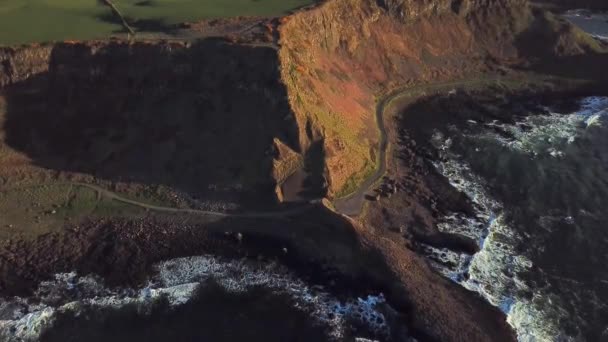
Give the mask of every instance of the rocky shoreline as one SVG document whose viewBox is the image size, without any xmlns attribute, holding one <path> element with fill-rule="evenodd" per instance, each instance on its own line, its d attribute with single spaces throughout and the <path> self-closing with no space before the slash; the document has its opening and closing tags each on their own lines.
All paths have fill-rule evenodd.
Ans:
<svg viewBox="0 0 608 342">
<path fill-rule="evenodd" d="M 205 254 L 211 254 L 228 258 L 249 258 L 255 260 L 277 260 L 311 284 L 318 284 L 340 298 L 372 292 L 385 294 L 389 303 L 402 313 L 413 336 L 422 340 L 443 336 L 456 339 L 462 330 L 450 330 L 452 326 L 475 322 L 468 334 L 473 338 L 482 338 L 481 331 L 504 331 L 499 336 L 507 340 L 514 338 L 503 313 L 484 302 L 476 295 L 437 275 L 426 264 L 423 251 L 418 248 L 420 243 L 472 253 L 477 251 L 476 243 L 461 236 L 436 232 L 437 219 L 447 210 L 471 211 L 470 204 L 459 194 L 447 188 L 447 184 L 423 166 L 422 159 L 429 157 L 423 145 L 412 146 L 415 136 L 406 137 L 401 134 L 403 127 L 396 125 L 390 128 L 392 142 L 400 149 L 392 160 L 390 177 L 402 181 L 397 184 L 402 189 L 389 200 L 371 203 L 361 225 L 338 215 L 320 205 L 304 213 L 283 219 L 213 219 L 195 215 L 170 215 L 151 212 L 142 218 L 89 221 L 66 227 L 65 232 L 45 235 L 31 241 L 19 240 L 4 241 L 1 249 L 0 280 L 3 295 L 28 295 L 41 281 L 49 279 L 58 273 L 75 271 L 82 275 L 99 274 L 110 287 L 142 286 L 152 271 L 152 266 L 163 260 Z M 565 92 L 536 92 L 520 95 L 518 101 L 543 101 L 555 103 L 555 99 L 566 99 L 587 94 L 592 89 L 602 89 L 597 85 Z M 454 108 L 482 102 L 486 99 L 494 102 L 496 93 L 489 98 L 482 92 L 454 96 Z M 424 131 L 425 123 L 416 121 L 416 117 L 408 115 L 410 134 Z M 442 325 L 430 323 L 449 312 L 450 322 L 441 317 Z M 394 216 L 393 206 L 410 217 Z M 464 121 L 476 118 L 444 117 L 448 120 Z M 409 227 L 404 230 L 390 229 L 397 223 Z M 399 159 L 409 165 L 406 169 L 395 164 Z M 419 208 L 413 213 L 402 208 L 411 208 L 413 203 Z M 503 111 L 488 115 L 515 114 L 511 111 Z M 564 101 L 562 107 L 572 106 L 570 101 Z M 420 289 L 431 285 L 430 292 Z"/>
<path fill-rule="evenodd" d="M 506 118 L 518 109 L 512 102 L 573 97 L 606 88 L 606 48 L 566 22 L 521 0 L 413 1 L 331 0 L 281 19 L 262 29 L 270 34 L 243 41 L 226 37 L 196 41 L 119 41 L 73 42 L 0 49 L 0 153 L 1 206 L 23 215 L 6 216 L 22 225 L 0 227 L 7 238 L 0 242 L 0 296 L 30 296 L 42 282 L 70 272 L 101 277 L 109 289 L 144 289 L 157 264 L 173 259 L 210 255 L 225 259 L 278 262 L 310 286 L 319 286 L 339 300 L 381 293 L 410 335 L 420 341 L 516 341 L 515 333 L 506 321 L 504 312 L 432 269 L 421 246 L 425 245 L 473 254 L 479 251 L 478 240 L 437 229 L 441 218 L 450 212 L 473 213 L 474 203 L 428 166 L 428 159 L 439 158 L 415 136 L 434 125 L 478 119 L 464 114 L 451 116 L 445 103 L 434 106 L 429 96 L 453 94 L 452 108 L 477 108 L 475 103 L 495 101 L 498 94 L 504 95 L 499 107 L 483 115 Z M 368 202 L 356 220 L 334 211 L 330 201 L 372 169 L 378 140 L 373 109 L 379 95 L 398 89 L 411 89 L 422 86 L 419 94 L 396 102 L 386 122 L 389 145 L 386 173 L 379 196 Z M 12 192 L 14 185 L 60 181 L 101 183 L 132 198 L 119 204 L 111 193 L 67 186 L 35 193 L 48 199 L 48 208 Z M 301 188 L 320 197 L 308 203 L 282 203 L 281 182 L 302 170 Z M 190 205 L 210 202 L 216 216 L 197 212 Z M 284 211 L 285 215 L 232 215 L 257 210 Z M 465 91 L 449 87 L 449 82 L 463 80 Z M 127 203 L 145 203 L 134 211 Z M 423 115 L 427 104 L 436 115 Z M 173 204 L 182 211 L 165 210 Z M 73 317 L 59 322 L 68 326 Z"/>
</svg>

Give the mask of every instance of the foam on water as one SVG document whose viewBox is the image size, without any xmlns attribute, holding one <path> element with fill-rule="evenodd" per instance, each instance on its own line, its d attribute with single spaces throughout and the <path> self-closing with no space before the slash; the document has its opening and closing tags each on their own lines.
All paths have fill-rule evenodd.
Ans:
<svg viewBox="0 0 608 342">
<path fill-rule="evenodd" d="M 600 13 L 598 12 L 594 13 L 588 10 L 580 9 L 568 10 L 563 16 L 568 20 L 589 34 L 597 39 L 608 42 L 608 13 Z"/>
<path fill-rule="evenodd" d="M 441 158 L 445 162 L 437 162 L 437 168 L 460 190 L 466 193 L 476 205 L 476 216 L 471 219 L 469 231 L 474 231 L 479 236 L 485 236 L 481 242 L 481 251 L 472 256 L 450 252 L 450 259 L 461 261 L 456 263 L 445 260 L 437 262 L 437 257 L 431 256 L 431 263 L 440 273 L 470 290 L 477 292 L 508 315 L 508 322 L 515 328 L 519 341 L 550 341 L 554 337 L 563 335 L 558 327 L 550 326 L 543 318 L 544 312 L 539 311 L 527 299 L 516 296 L 523 291 L 529 291 L 529 287 L 516 275 L 530 268 L 533 264 L 524 257 L 516 254 L 513 248 L 517 237 L 504 221 L 500 204 L 489 197 L 480 180 L 473 182 L 468 165 L 461 161 Z M 439 225 L 443 230 L 454 233 L 466 231 L 461 225 L 452 225 L 450 216 Z M 436 255 L 438 251 L 434 250 L 430 255 Z"/>
<path fill-rule="evenodd" d="M 484 133 L 487 138 L 500 142 L 510 148 L 527 153 L 534 156 L 539 156 L 548 154 L 554 157 L 564 156 L 562 150 L 565 145 L 575 142 L 582 131 L 591 126 L 601 125 L 603 120 L 608 116 L 608 97 L 591 97 L 581 100 L 581 109 L 573 113 L 565 114 L 550 112 L 546 115 L 534 115 L 528 116 L 514 124 L 506 124 L 495 122 L 486 125 L 507 134 L 497 133 L 493 131 Z"/>
<path fill-rule="evenodd" d="M 32 299 L 17 298 L 0 300 L 0 340 L 9 342 L 14 341 L 37 341 L 41 333 L 47 329 L 51 328 L 58 313 L 71 311 L 77 313 L 85 306 L 113 308 L 120 308 L 133 303 L 144 310 L 161 298 L 166 299 L 173 306 L 181 305 L 189 301 L 199 286 L 207 280 L 213 280 L 228 292 L 241 293 L 260 286 L 279 294 L 287 294 L 297 303 L 297 307 L 310 313 L 310 317 L 319 323 L 330 327 L 332 338 L 341 339 L 348 321 L 356 321 L 365 325 L 372 331 L 381 336 L 390 333 L 384 312 L 389 308 L 382 294 L 350 299 L 344 303 L 318 287 L 311 287 L 279 264 L 254 262 L 246 260 L 223 260 L 210 256 L 197 256 L 166 261 L 155 266 L 158 272 L 145 287 L 137 289 L 128 288 L 108 289 L 101 280 L 91 276 L 79 276 L 74 273 L 57 274 L 53 280 L 42 282 Z"/>
<path fill-rule="evenodd" d="M 428 257 L 431 265 L 434 268 L 444 276 L 454 281 L 459 283 L 463 281 L 465 272 L 468 270 L 472 257 L 472 256 L 462 253 L 455 252 L 446 248 L 436 248 L 436 247 L 421 243 L 420 245 L 424 254 Z"/>
<path fill-rule="evenodd" d="M 466 217 L 462 214 L 449 214 L 437 226 L 442 231 L 461 234 L 476 239 L 480 239 L 481 250 L 472 257 L 429 246 L 424 246 L 432 265 L 442 274 L 470 290 L 477 292 L 508 315 L 508 322 L 515 328 L 519 341 L 575 341 L 576 337 L 568 336 L 556 322 L 560 318 L 568 318 L 568 313 L 558 304 L 558 299 L 529 286 L 518 276 L 529 271 L 533 265 L 529 259 L 519 254 L 515 248 L 526 236 L 520 236 L 505 222 L 503 205 L 491 197 L 484 185 L 484 180 L 473 173 L 470 166 L 463 158 L 452 151 L 453 140 L 436 131 L 430 140 L 441 156 L 433 162 L 436 169 L 448 179 L 451 185 L 467 195 L 475 205 L 475 217 Z M 601 125 L 608 115 L 608 97 L 591 97 L 583 100 L 579 111 L 568 114 L 551 114 L 530 116 L 512 125 L 495 122 L 485 125 L 491 129 L 475 137 L 481 140 L 490 138 L 516 151 L 527 153 L 532 159 L 544 153 L 556 157 L 560 157 L 562 145 L 573 143 L 582 132 L 589 127 Z M 507 133 L 501 135 L 500 129 Z M 553 303 L 548 309 L 547 303 Z"/>
<path fill-rule="evenodd" d="M 439 161 L 433 161 L 433 164 L 440 173 L 445 176 L 453 187 L 466 194 L 476 206 L 475 217 L 469 217 L 461 213 L 452 213 L 442 218 L 442 220 L 438 225 L 438 229 L 443 232 L 448 232 L 461 234 L 479 241 L 481 246 L 487 232 L 487 224 L 495 217 L 494 212 L 500 209 L 500 204 L 485 194 L 482 181 L 478 176 L 474 175 L 469 166 L 465 163 L 459 161 L 458 156 L 452 153 L 450 149 L 452 142 L 451 138 L 445 138 L 442 133 L 436 131 L 432 137 L 432 144 L 438 149 L 440 156 Z"/>
</svg>

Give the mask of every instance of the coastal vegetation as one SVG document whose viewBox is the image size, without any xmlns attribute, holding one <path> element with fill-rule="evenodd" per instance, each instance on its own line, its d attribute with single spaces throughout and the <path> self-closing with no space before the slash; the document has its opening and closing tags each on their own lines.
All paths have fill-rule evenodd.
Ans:
<svg viewBox="0 0 608 342">
<path fill-rule="evenodd" d="M 567 89 L 572 95 L 584 89 L 606 89 L 606 46 L 562 19 L 522 0 L 452 1 L 329 0 L 286 16 L 281 15 L 312 1 L 296 0 L 170 0 L 91 2 L 80 0 L 0 0 L 0 44 L 11 46 L 0 48 L 0 293 L 25 293 L 57 272 L 94 273 L 118 286 L 144 283 L 154 263 L 176 257 L 211 254 L 278 260 L 335 288 L 336 280 L 345 277 L 345 289 L 369 283 L 405 316 L 414 337 L 420 340 L 515 341 L 515 336 L 502 311 L 434 271 L 419 250 L 421 244 L 475 254 L 479 248 L 477 240 L 437 230 L 440 218 L 448 212 L 469 213 L 474 209 L 467 197 L 431 168 L 425 159 L 434 157 L 407 133 L 400 119 L 417 114 L 411 105 L 432 97 L 460 98 L 464 91 L 475 102 L 480 91 L 496 97 L 514 93 L 535 96 Z M 437 109 L 440 118 L 456 119 L 451 107 Z M 127 26 L 147 38 L 127 40 Z M 280 16 L 279 20 L 242 18 L 248 15 Z M 176 35 L 170 28 L 190 27 Z M 340 201 L 361 199 L 354 206 Z M 204 35 L 199 31 L 211 28 L 214 34 Z"/>
<path fill-rule="evenodd" d="M 101 1 L 89 0 L 0 0 L 0 45 L 9 45 L 38 42 L 108 38 L 113 35 L 127 35 L 120 19 L 116 17 L 111 8 Z M 113 3 L 130 25 L 143 31 L 159 31 L 175 24 L 213 18 L 220 18 L 240 16 L 278 16 L 311 3 L 310 0 L 210 0 L 201 1 L 192 0 L 114 0 Z"/>
</svg>

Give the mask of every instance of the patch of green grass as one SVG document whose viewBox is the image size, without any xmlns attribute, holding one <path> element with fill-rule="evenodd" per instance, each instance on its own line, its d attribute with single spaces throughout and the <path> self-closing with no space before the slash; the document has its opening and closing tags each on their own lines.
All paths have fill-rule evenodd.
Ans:
<svg viewBox="0 0 608 342">
<path fill-rule="evenodd" d="M 173 24 L 188 21 L 193 21 L 208 18 L 228 17 L 237 16 L 261 16 L 278 15 L 283 14 L 290 10 L 312 3 L 310 0 L 152 0 L 148 1 L 136 0 L 116 0 L 115 4 L 120 8 L 122 13 L 127 17 L 145 20 L 160 20 L 165 24 Z"/>
<path fill-rule="evenodd" d="M 357 191 L 360 185 L 368 179 L 376 170 L 376 163 L 372 163 L 366 160 L 366 163 L 362 169 L 358 172 L 354 174 L 348 179 L 344 185 L 336 194 L 335 198 L 342 198 L 347 196 Z"/>
<path fill-rule="evenodd" d="M 45 234 L 60 231 L 65 227 L 75 224 L 86 218 L 96 218 L 124 216 L 131 217 L 145 214 L 145 210 L 138 207 L 112 200 L 99 195 L 97 191 L 82 186 L 66 184 L 44 184 L 40 185 L 0 191 L 0 240 L 18 236 L 28 239 L 32 239 Z"/>
<path fill-rule="evenodd" d="M 57 203 L 60 205 L 56 211 L 56 215 L 67 218 L 84 216 L 93 212 L 99 200 L 96 191 L 81 187 L 76 187 L 72 186 L 66 196 L 66 200 L 62 203 Z"/>
<path fill-rule="evenodd" d="M 147 186 L 124 190 L 115 191 L 116 193 L 124 198 L 146 204 L 164 207 L 174 207 L 175 205 L 174 201 L 171 201 L 172 195 L 171 189 L 162 185 L 156 186 Z M 105 187 L 108 190 L 113 191 L 111 188 Z"/>
<path fill-rule="evenodd" d="M 119 24 L 107 22 L 100 18 L 105 17 L 112 17 L 110 9 L 100 4 L 95 0 L 0 0 L 0 44 L 10 45 L 23 43 L 53 41 L 58 40 L 73 40 L 105 37 L 115 32 L 119 32 L 123 29 Z"/>
<path fill-rule="evenodd" d="M 469 91 L 478 90 L 486 90 L 492 87 L 499 87 L 503 89 L 512 91 L 530 88 L 547 87 L 557 80 L 555 79 L 537 75 L 529 74 L 522 78 L 516 79 L 489 77 L 485 78 L 473 79 L 467 81 L 459 80 L 443 83 L 439 83 L 417 86 L 410 89 L 406 88 L 394 90 L 395 96 L 385 95 L 391 97 L 384 107 L 384 120 L 385 124 L 391 119 L 391 115 L 395 115 L 399 112 L 398 108 L 403 108 L 405 104 L 423 96 L 439 93 L 446 93 L 451 90 L 456 88 Z M 366 164 L 360 171 L 353 174 L 346 182 L 342 188 L 338 190 L 335 197 L 339 199 L 347 197 L 357 191 L 361 184 L 374 174 L 379 162 L 377 155 L 374 161 L 370 162 L 371 158 L 366 160 Z M 381 181 L 381 177 L 369 187 L 372 188 Z M 391 152 L 390 143 L 387 148 L 387 159 Z M 383 97 L 376 97 L 376 103 L 381 101 Z"/>
<path fill-rule="evenodd" d="M 103 38 L 123 31 L 120 22 L 116 21 L 110 9 L 96 0 L 0 0 L 0 45 L 11 45 L 23 43 Z M 311 0 L 150 0 L 114 0 L 115 4 L 126 17 L 136 20 L 152 20 L 164 25 L 210 18 L 240 16 L 268 16 L 279 15 L 291 10 L 311 3 Z"/>
<path fill-rule="evenodd" d="M 98 203 L 93 212 L 91 213 L 91 217 L 103 218 L 106 217 L 136 217 L 145 215 L 146 210 L 137 206 L 114 200 L 106 198 L 102 198 Z"/>
<path fill-rule="evenodd" d="M 87 197 L 86 190 L 81 194 L 79 190 L 67 185 L 41 185 L 9 190 L 0 192 L 0 210 L 1 216 L 0 237 L 7 238 L 13 235 L 19 235 L 27 237 L 35 237 L 50 232 L 59 230 L 68 219 L 74 216 L 76 212 L 66 207 L 72 197 Z M 86 208 L 82 207 L 77 209 L 79 213 Z"/>
</svg>

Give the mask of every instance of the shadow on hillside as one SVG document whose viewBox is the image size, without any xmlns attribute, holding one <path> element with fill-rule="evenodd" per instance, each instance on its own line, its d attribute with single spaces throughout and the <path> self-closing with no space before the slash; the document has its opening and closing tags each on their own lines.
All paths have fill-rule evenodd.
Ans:
<svg viewBox="0 0 608 342">
<path fill-rule="evenodd" d="M 4 127 L 6 143 L 31 158 L 35 164 L 49 169 L 85 173 L 109 181 L 133 181 L 145 184 L 163 184 L 196 196 L 207 196 L 213 193 L 239 194 L 240 199 L 251 197 L 259 203 L 273 195 L 274 181 L 271 177 L 273 137 L 279 138 L 294 150 L 299 150 L 295 120 L 287 102 L 286 90 L 280 80 L 276 51 L 270 48 L 233 45 L 216 39 L 208 39 L 194 44 L 188 48 L 175 44 L 138 44 L 110 43 L 93 48 L 82 44 L 58 44 L 53 49 L 48 72 L 2 89 L 7 103 L 7 112 Z"/>
<path fill-rule="evenodd" d="M 535 20 L 531 27 L 519 35 L 515 43 L 520 55 L 529 61 L 528 65 L 520 68 L 524 70 L 553 76 L 588 80 L 602 82 L 608 81 L 608 43 L 595 42 L 603 48 L 599 51 L 593 51 L 585 45 L 593 41 L 593 37 L 581 37 L 573 27 L 565 19 L 549 16 L 539 9 L 534 9 Z"/>
<path fill-rule="evenodd" d="M 542 74 L 566 78 L 581 79 L 598 82 L 608 82 L 608 53 L 586 53 L 588 54 L 563 57 L 559 58 L 548 58 L 539 60 L 522 69 Z"/>
</svg>

